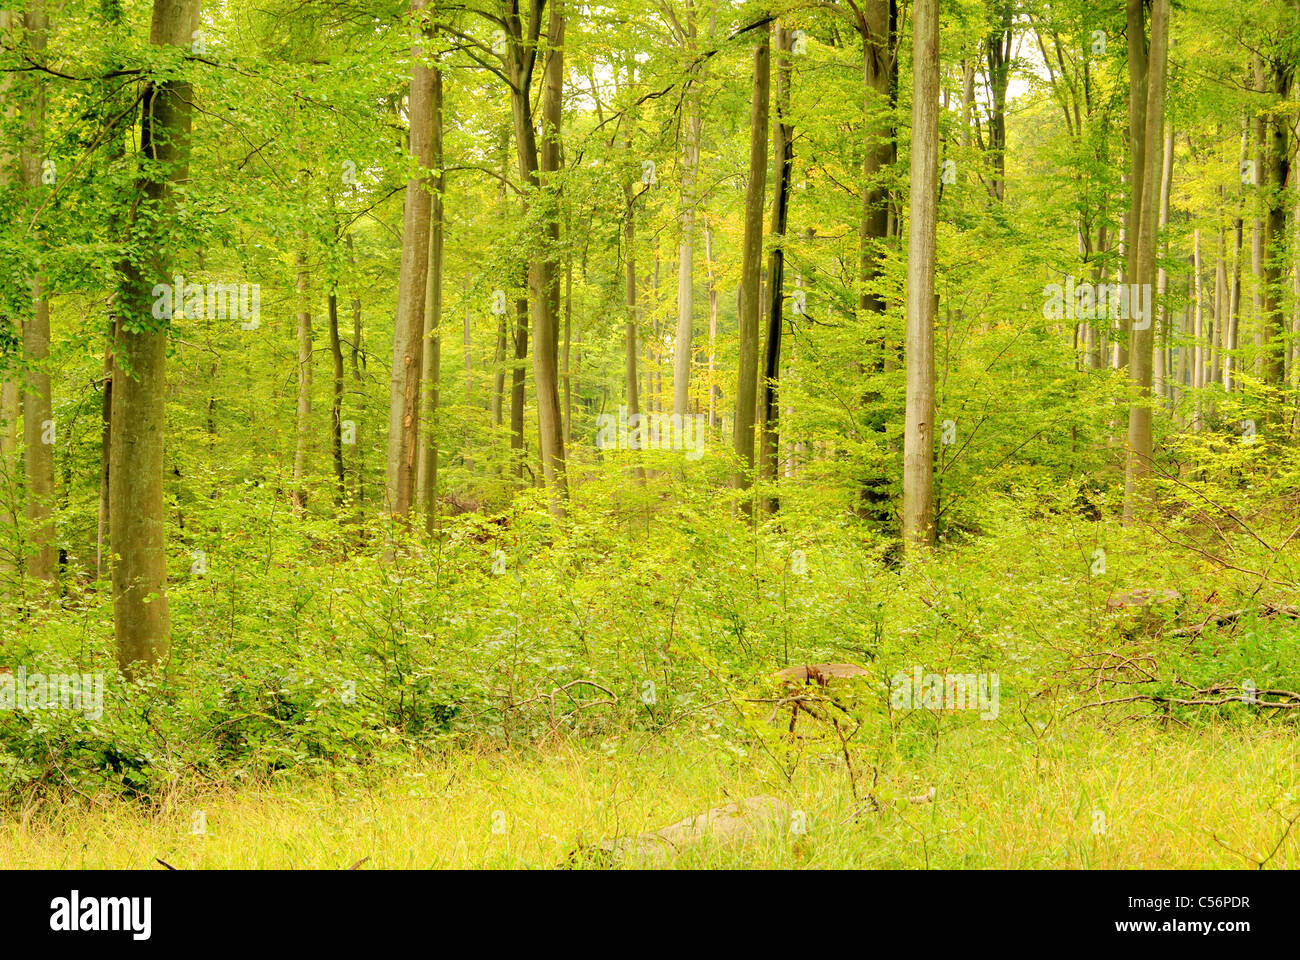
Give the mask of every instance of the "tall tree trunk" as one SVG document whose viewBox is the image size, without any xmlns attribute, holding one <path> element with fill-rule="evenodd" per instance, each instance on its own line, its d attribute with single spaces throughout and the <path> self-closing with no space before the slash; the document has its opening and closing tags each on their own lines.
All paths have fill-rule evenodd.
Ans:
<svg viewBox="0 0 1300 960">
<path fill-rule="evenodd" d="M 1187 290 L 1182 320 L 1182 338 L 1183 342 L 1178 354 L 1177 377 L 1178 388 L 1177 395 L 1179 400 L 1186 396 L 1187 390 L 1192 386 L 1191 359 L 1191 349 L 1189 345 L 1194 341 L 1194 331 L 1192 315 L 1193 307 L 1193 285 L 1190 270 L 1187 279 Z M 1186 418 L 1180 411 L 1178 418 L 1180 427 L 1186 427 Z"/>
<path fill-rule="evenodd" d="M 551 512 L 558 517 L 564 515 L 567 486 L 563 424 L 559 396 L 560 384 L 558 354 L 559 320 L 559 286 L 558 249 L 560 237 L 560 188 L 562 103 L 564 74 L 563 57 L 565 27 L 564 0 L 550 0 L 550 12 L 547 34 L 548 49 L 544 65 L 541 107 L 543 135 L 540 146 L 540 165 L 533 181 L 545 194 L 545 248 L 535 260 L 530 271 L 530 291 L 534 337 L 533 370 L 540 439 L 540 453 L 545 481 L 551 490 Z"/>
<path fill-rule="evenodd" d="M 634 422 L 639 422 L 640 410 L 638 360 L 638 331 L 639 311 L 637 299 L 636 236 L 636 214 L 635 205 L 636 195 L 631 181 L 626 181 L 624 185 L 625 209 L 623 228 L 625 304 L 626 310 L 624 356 L 624 381 L 625 399 L 630 432 Z M 645 474 L 638 455 L 635 474 L 638 481 L 644 482 Z M 631 132 L 625 138 L 625 146 L 629 153 L 631 149 Z"/>
<path fill-rule="evenodd" d="M 1155 147 L 1161 142 L 1164 123 L 1169 0 L 1152 0 L 1150 62 L 1145 116 L 1143 190 L 1136 245 L 1136 281 L 1151 290 L 1156 279 L 1156 263 L 1159 192 L 1156 186 L 1161 176 L 1162 152 Z M 1130 382 L 1133 389 L 1130 404 L 1124 514 L 1125 523 L 1131 523 L 1148 515 L 1154 493 L 1151 480 L 1153 449 L 1152 427 L 1153 419 L 1152 374 L 1155 333 L 1151 319 L 1152 311 L 1148 313 L 1145 330 L 1130 320 Z"/>
<path fill-rule="evenodd" d="M 419 436 L 419 496 L 425 519 L 426 532 L 432 535 L 436 530 L 438 499 L 441 329 L 443 305 L 444 187 L 443 160 L 443 96 L 441 71 L 436 67 L 432 69 L 431 143 L 432 189 L 428 254 L 428 272 L 426 288 L 422 379 L 424 386 L 424 424 Z"/>
<path fill-rule="evenodd" d="M 718 312 L 718 295 L 714 271 L 710 224 L 706 218 L 704 227 L 705 243 L 705 252 L 709 305 L 708 398 L 708 422 L 711 435 L 715 435 L 717 428 L 717 403 L 720 396 L 720 390 L 716 382 L 716 347 Z"/>
<path fill-rule="evenodd" d="M 793 127 L 786 122 L 789 115 L 791 71 L 791 34 L 779 22 L 775 29 L 777 69 L 776 111 L 772 129 L 774 177 L 770 231 L 773 241 L 768 260 L 766 309 L 767 335 L 761 390 L 760 427 L 760 473 L 765 481 L 776 483 L 780 450 L 780 427 L 779 386 L 783 323 L 784 241 L 786 235 L 793 157 Z M 778 499 L 773 495 L 763 497 L 764 512 L 773 513 L 778 509 Z"/>
<path fill-rule="evenodd" d="M 1283 306 L 1285 296 L 1286 190 L 1290 169 L 1290 152 L 1288 137 L 1291 120 L 1275 108 L 1270 113 L 1265 129 L 1262 192 L 1264 210 L 1263 227 L 1263 260 L 1261 308 L 1262 353 L 1263 359 L 1262 379 L 1266 383 L 1279 388 L 1285 385 L 1285 344 L 1288 326 Z M 1295 66 L 1285 55 L 1279 52 L 1271 62 L 1267 87 L 1272 106 L 1284 101 L 1290 88 Z M 1271 410 L 1270 419 L 1281 420 L 1281 410 Z"/>
<path fill-rule="evenodd" d="M 1204 346 L 1204 311 L 1202 281 L 1202 265 L 1200 231 L 1197 227 L 1193 232 L 1193 272 L 1194 306 L 1192 364 L 1190 386 L 1197 391 L 1204 386 L 1205 351 Z M 1195 427 L 1199 430 L 1199 413 L 1193 421 Z M 1202 404 L 1199 396 L 1195 401 L 1198 412 Z"/>
<path fill-rule="evenodd" d="M 565 262 L 564 325 L 564 336 L 562 362 L 562 371 L 564 391 L 564 421 L 563 432 L 566 450 L 571 442 L 572 414 L 572 386 L 571 365 L 572 325 L 572 256 L 568 255 Z"/>
<path fill-rule="evenodd" d="M 1156 363 L 1153 375 L 1153 391 L 1156 397 L 1164 397 L 1168 395 L 1167 389 L 1170 378 L 1168 356 L 1166 345 L 1172 338 L 1169 312 L 1166 302 L 1168 279 L 1166 269 L 1160 265 L 1157 273 L 1156 290 L 1157 296 L 1152 302 L 1153 311 L 1159 310 L 1159 326 L 1156 351 Z M 1162 156 L 1158 232 L 1163 235 L 1168 223 L 1174 152 L 1174 132 L 1172 124 L 1167 124 L 1164 131 Z M 1168 239 L 1165 243 L 1165 254 L 1168 255 Z"/>
<path fill-rule="evenodd" d="M 422 361 L 428 271 L 431 198 L 428 182 L 432 161 L 433 70 L 424 63 L 425 50 L 421 43 L 413 47 L 409 92 L 410 152 L 419 170 L 406 186 L 402 247 L 391 378 L 386 477 L 387 508 L 395 517 L 408 518 L 416 491 Z M 430 0 L 410 0 L 411 20 L 420 23 Z"/>
<path fill-rule="evenodd" d="M 497 341 L 493 357 L 494 381 L 492 407 L 493 426 L 499 428 L 504 422 L 504 399 L 507 363 L 510 348 L 508 344 L 513 343 L 513 336 L 508 318 L 508 309 L 503 309 L 498 315 Z M 508 192 L 509 163 L 508 159 L 509 137 L 508 131 L 503 129 L 499 143 L 501 175 L 499 193 L 500 208 L 504 220 L 509 218 Z"/>
<path fill-rule="evenodd" d="M 192 87 L 187 81 L 170 79 L 163 82 L 147 81 L 143 94 L 139 149 L 149 161 L 136 188 L 142 199 L 130 222 L 131 243 L 146 256 L 126 263 L 120 279 L 119 301 L 121 318 L 114 353 L 117 363 L 112 410 L 110 482 L 110 538 L 115 558 L 113 565 L 114 621 L 118 666 L 129 678 L 165 659 L 169 649 L 169 614 L 166 581 L 166 551 L 163 491 L 165 357 L 169 325 L 168 318 L 153 318 L 153 286 L 169 277 L 169 247 L 176 200 L 175 184 L 187 181 Z M 154 0 L 150 43 L 155 46 L 186 47 L 198 25 L 199 0 Z"/>
<path fill-rule="evenodd" d="M 1012 22 L 1014 9 L 1011 0 L 999 0 L 995 3 L 996 27 L 985 39 L 987 71 L 991 105 L 989 146 L 994 168 L 991 191 L 994 198 L 1000 201 L 1005 200 L 1005 157 L 1006 151 L 1005 106 L 1011 71 L 1013 35 Z"/>
<path fill-rule="evenodd" d="M 676 335 L 674 343 L 674 388 L 672 412 L 685 418 L 687 411 L 693 353 L 694 311 L 694 280 L 693 265 L 697 186 L 702 125 L 699 83 L 692 85 L 686 93 L 683 153 L 681 176 L 681 207 L 679 217 L 680 229 Z M 696 28 L 694 0 L 687 0 L 683 42 L 687 56 L 693 59 L 696 54 Z"/>
<path fill-rule="evenodd" d="M 515 321 L 513 335 L 514 357 L 511 379 L 511 447 L 513 472 L 521 486 L 526 470 L 525 440 L 524 433 L 524 412 L 526 397 L 526 366 L 529 342 L 529 319 L 528 300 L 526 294 L 522 293 L 515 301 Z M 520 281 L 520 291 L 526 291 L 528 282 L 528 266 L 523 264 Z"/>
<path fill-rule="evenodd" d="M 902 534 L 905 550 L 912 554 L 930 548 L 936 541 L 933 483 L 935 392 L 934 346 L 938 155 L 939 42 L 938 0 L 916 0 L 913 18 L 913 60 L 914 64 L 907 285 L 906 381 Z"/>
<path fill-rule="evenodd" d="M 862 200 L 859 227 L 859 290 L 858 307 L 861 319 L 879 325 L 886 311 L 886 300 L 877 288 L 886 253 L 885 244 L 890 234 L 890 198 L 886 174 L 893 161 L 896 132 L 893 125 L 892 85 L 896 60 L 890 0 L 872 0 L 864 6 L 856 26 L 862 42 L 863 66 L 863 139 Z M 888 521 L 891 511 L 888 472 L 885 456 L 879 456 L 864 466 L 857 511 L 864 517 L 882 525 Z M 869 391 L 863 396 L 864 428 L 879 435 L 882 453 L 889 416 L 877 391 Z M 888 364 L 897 346 L 888 345 L 878 332 L 870 338 L 876 353 L 862 368 L 876 374 Z M 970 85 L 964 88 L 963 115 L 967 120 L 974 93 L 974 66 L 971 62 L 967 76 Z M 969 137 L 968 127 L 962 136 Z"/>
<path fill-rule="evenodd" d="M 16 504 L 19 490 L 17 454 L 21 412 L 20 407 L 20 378 L 15 374 L 0 382 L 0 479 L 9 487 L 4 492 L 6 523 L 17 536 L 18 515 L 8 505 Z M 16 98 L 12 94 L 14 74 L 0 71 L 0 115 L 11 124 L 17 116 Z M 6 144 L 0 143 L 0 187 L 6 187 L 12 182 L 17 158 L 4 152 Z M 9 38 L 20 18 L 8 9 L 0 9 L 0 36 Z M 21 326 L 19 320 L 5 313 L 0 318 L 6 329 L 4 333 L 21 343 Z M 10 568 L 9 558 L 2 560 L 3 568 Z M 20 565 L 15 555 L 13 569 L 18 570 Z"/>
<path fill-rule="evenodd" d="M 537 37 L 541 34 L 541 19 L 545 14 L 545 0 L 531 0 L 527 23 L 520 15 L 517 3 L 505 3 L 507 35 L 505 66 L 510 88 L 513 126 L 521 180 L 534 198 L 544 193 L 542 212 L 544 249 L 534 253 L 528 271 L 528 298 L 531 303 L 534 389 L 538 414 L 540 457 L 545 478 L 552 488 L 551 509 L 554 514 L 562 516 L 567 490 L 559 397 L 558 356 L 558 275 L 556 260 L 559 235 L 558 186 L 556 179 L 559 170 L 564 20 L 561 0 L 552 0 L 546 36 L 541 109 L 543 133 L 540 156 L 531 100 L 531 82 L 538 53 Z"/>
<path fill-rule="evenodd" d="M 1232 271 L 1230 286 L 1228 322 L 1223 360 L 1223 383 L 1225 392 L 1231 392 L 1235 389 L 1234 372 L 1237 366 L 1236 352 L 1239 346 L 1242 291 L 1242 266 L 1244 239 L 1244 191 L 1239 186 L 1237 208 L 1234 220 L 1234 235 Z M 1238 169 L 1245 165 L 1248 140 L 1248 124 L 1243 116 Z"/>
<path fill-rule="evenodd" d="M 107 577 L 110 563 L 109 517 L 110 509 L 111 427 L 114 367 L 113 349 L 118 333 L 119 310 L 115 299 L 110 302 L 104 348 L 103 387 L 101 398 L 99 496 L 97 514 L 95 555 L 95 572 L 97 581 Z M 122 93 L 106 86 L 107 108 L 114 113 L 115 134 L 110 137 L 106 150 L 109 165 L 124 160 L 126 152 L 125 128 L 133 128 L 135 107 L 125 110 Z M 115 41 L 122 26 L 122 9 L 108 4 L 104 9 L 105 18 Z M 123 237 L 126 209 L 119 207 L 110 213 L 111 237 L 120 241 Z"/>
<path fill-rule="evenodd" d="M 1129 85 L 1128 134 L 1130 166 L 1127 176 L 1130 202 L 1125 214 L 1121 243 L 1124 247 L 1123 283 L 1135 283 L 1138 225 L 1145 184 L 1143 180 L 1147 166 L 1145 152 L 1147 144 L 1145 140 L 1148 73 L 1148 47 L 1144 19 L 1144 0 L 1126 0 Z M 1117 340 L 1114 367 L 1122 370 L 1127 364 L 1130 345 L 1122 340 Z"/>
<path fill-rule="evenodd" d="M 734 487 L 746 489 L 752 485 L 755 456 L 754 432 L 757 397 L 759 319 L 761 308 L 762 236 L 768 153 L 768 131 L 770 88 L 770 28 L 764 24 L 754 55 L 748 180 L 746 190 L 739 323 L 739 355 L 733 435 L 734 448 L 738 462 L 732 483 Z M 744 508 L 748 513 L 751 506 L 748 502 Z"/>
<path fill-rule="evenodd" d="M 56 551 L 52 516 L 54 492 L 54 443 L 56 432 L 52 411 L 50 374 L 47 367 L 50 338 L 49 303 L 45 293 L 45 278 L 39 270 L 30 279 L 31 308 L 22 325 L 24 358 L 27 366 L 22 397 L 25 470 L 26 515 L 29 528 L 25 565 L 27 574 L 52 589 L 56 573 Z M 21 153 L 24 185 L 32 198 L 40 190 L 42 163 L 44 159 L 45 76 L 38 72 L 28 74 L 23 102 L 24 144 Z M 44 59 L 48 32 L 48 20 L 44 0 L 31 0 L 24 15 L 27 52 L 36 62 Z"/>
<path fill-rule="evenodd" d="M 293 465 L 293 486 L 292 497 L 295 507 L 300 510 L 305 506 L 306 498 L 305 486 L 313 440 L 311 430 L 313 363 L 314 348 L 311 315 L 311 279 L 307 247 L 310 239 L 306 230 L 300 234 L 300 248 L 296 256 L 297 342 L 297 398 L 295 454 Z"/>
<path fill-rule="evenodd" d="M 507 314 L 503 313 L 498 318 L 497 339 L 493 357 L 494 370 L 492 404 L 491 408 L 492 420 L 494 427 L 500 427 L 503 422 L 503 405 L 508 334 Z"/>
<path fill-rule="evenodd" d="M 1215 260 L 1215 279 L 1214 314 L 1211 336 L 1208 381 L 1212 383 L 1221 383 L 1222 348 L 1225 341 L 1229 297 L 1226 228 L 1221 222 L 1217 230 L 1218 244 Z M 1218 206 L 1221 210 L 1226 208 L 1226 190 L 1220 185 Z"/>
<path fill-rule="evenodd" d="M 1293 221 L 1292 262 L 1293 275 L 1292 300 L 1293 308 L 1292 327 L 1293 345 L 1291 353 L 1291 368 L 1288 374 L 1288 380 L 1293 390 L 1300 388 L 1300 177 L 1293 177 L 1296 187 L 1296 195 L 1293 199 Z M 1293 437 L 1300 436 L 1300 405 L 1296 406 L 1291 429 Z M 1300 88 L 1292 92 L 1294 99 L 1300 93 Z"/>
<path fill-rule="evenodd" d="M 356 275 L 356 265 L 352 235 L 350 230 L 346 236 L 347 257 L 350 274 L 352 278 L 353 294 L 351 301 L 351 306 L 353 317 L 352 340 L 350 354 L 354 380 L 359 383 L 361 379 L 361 370 L 365 363 L 362 342 L 362 311 L 361 300 L 357 292 L 359 285 Z"/>
<path fill-rule="evenodd" d="M 103 389 L 101 397 L 101 420 L 100 425 L 101 443 L 99 496 L 96 532 L 96 579 L 102 579 L 107 572 L 108 565 L 110 504 L 109 495 L 110 489 L 112 400 L 114 369 L 112 350 L 117 334 L 116 310 L 114 310 L 105 351 Z"/>
<path fill-rule="evenodd" d="M 328 298 L 328 319 L 330 348 L 333 365 L 331 413 L 331 450 L 337 487 L 335 502 L 341 503 L 346 488 L 342 441 L 342 404 L 344 388 L 344 365 L 339 328 L 337 284 L 332 283 Z"/>
<path fill-rule="evenodd" d="M 1254 195 L 1252 227 L 1252 313 L 1254 324 L 1254 341 L 1256 348 L 1253 368 L 1254 376 L 1263 378 L 1265 355 L 1262 349 L 1264 333 L 1264 285 L 1265 233 L 1264 221 L 1266 205 L 1264 185 L 1267 181 L 1267 122 L 1262 111 L 1257 109 L 1252 124 L 1256 177 Z M 1266 94 L 1268 86 L 1263 59 L 1258 54 L 1252 57 L 1252 70 L 1255 90 L 1262 95 Z"/>
</svg>

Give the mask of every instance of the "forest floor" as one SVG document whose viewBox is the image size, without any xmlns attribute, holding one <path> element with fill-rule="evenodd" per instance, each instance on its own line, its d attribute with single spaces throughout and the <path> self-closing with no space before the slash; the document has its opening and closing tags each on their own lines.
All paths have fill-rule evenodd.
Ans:
<svg viewBox="0 0 1300 960">
<path fill-rule="evenodd" d="M 0 868 L 372 868 L 597 866 L 600 842 L 658 829 L 747 797 L 775 797 L 783 817 L 728 842 L 697 841 L 667 851 L 667 866 L 946 868 L 1300 868 L 1300 609 L 1294 605 L 1300 553 L 1291 506 L 1250 516 L 1250 536 L 1204 522 L 1135 530 L 1054 514 L 1028 519 L 1017 502 L 926 561 L 893 567 L 832 524 L 758 534 L 682 509 L 670 522 L 617 525 L 580 516 L 561 534 L 544 511 L 516 512 L 499 523 L 468 515 L 447 528 L 442 548 L 384 563 L 346 548 L 331 558 L 253 533 L 243 554 L 233 536 L 206 577 L 179 577 L 172 590 L 173 663 L 156 685 L 124 685 L 112 671 L 112 617 L 100 591 L 17 623 L 6 654 L 12 663 L 94 665 L 109 680 L 101 719 L 47 710 L 0 715 Z M 993 706 L 906 702 L 913 674 L 988 680 Z M 861 669 L 823 690 L 781 685 L 781 667 L 849 662 Z M 790 696 L 823 698 L 789 736 Z"/>
<path fill-rule="evenodd" d="M 964 729 L 923 760 L 900 766 L 893 780 L 878 778 L 872 792 L 880 800 L 855 803 L 838 759 L 801 763 L 788 780 L 765 755 L 739 760 L 719 748 L 641 733 L 594 750 L 565 741 L 525 751 L 462 750 L 397 770 L 321 778 L 293 778 L 199 794 L 176 794 L 150 809 L 127 801 L 83 802 L 41 808 L 0 824 L 0 868 L 154 868 L 285 868 L 545 868 L 565 865 L 574 851 L 608 837 L 654 829 L 735 798 L 774 795 L 805 814 L 804 829 L 762 831 L 743 843 L 689 845 L 667 861 L 676 867 L 1065 868 L 1183 868 L 1300 867 L 1300 829 L 1288 831 L 1300 769 L 1293 732 L 1162 729 L 1147 723 L 1101 729 L 1084 716 L 1035 738 L 1016 720 Z"/>
</svg>

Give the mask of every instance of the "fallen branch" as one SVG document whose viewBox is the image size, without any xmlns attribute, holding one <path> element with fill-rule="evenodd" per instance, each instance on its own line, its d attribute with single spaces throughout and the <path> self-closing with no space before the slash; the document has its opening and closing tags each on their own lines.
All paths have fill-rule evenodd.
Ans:
<svg viewBox="0 0 1300 960">
<path fill-rule="evenodd" d="M 1222 626 L 1236 622 L 1257 608 L 1241 608 L 1214 614 L 1198 625 L 1174 630 L 1171 635 L 1175 637 L 1200 635 L 1209 625 Z M 1278 603 L 1263 603 L 1257 610 L 1266 617 L 1277 616 L 1300 618 L 1300 607 Z"/>
<path fill-rule="evenodd" d="M 1126 703 L 1139 702 L 1178 705 L 1182 706 L 1225 705 L 1233 703 L 1241 703 L 1265 709 L 1300 709 L 1300 693 L 1290 691 L 1270 689 L 1257 691 L 1254 699 L 1245 699 L 1241 692 L 1215 699 L 1205 699 L 1230 689 L 1220 686 L 1196 690 L 1203 699 L 1191 699 L 1172 697 L 1160 694 L 1143 694 L 1088 703 L 1082 705 L 1066 713 L 1067 717 L 1085 709 L 1110 706 Z M 1289 699 L 1281 701 L 1263 700 L 1264 696 L 1284 697 Z"/>
</svg>

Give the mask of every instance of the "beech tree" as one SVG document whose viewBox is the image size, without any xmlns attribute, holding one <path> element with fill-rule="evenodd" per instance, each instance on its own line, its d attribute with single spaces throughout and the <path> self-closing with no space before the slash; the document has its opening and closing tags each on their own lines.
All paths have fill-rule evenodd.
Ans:
<svg viewBox="0 0 1300 960">
<path fill-rule="evenodd" d="M 733 486 L 746 489 L 752 484 L 755 460 L 755 426 L 758 379 L 759 322 L 761 309 L 762 219 L 764 210 L 768 149 L 768 129 L 770 90 L 770 20 L 766 20 L 757 28 L 760 32 L 754 51 L 750 127 L 749 165 L 745 197 L 741 279 L 739 291 L 739 343 L 733 440 L 738 466 L 733 478 Z"/>
<path fill-rule="evenodd" d="M 910 552 L 935 545 L 935 522 L 933 489 L 935 392 L 934 347 L 938 163 L 939 33 L 937 0 L 917 0 L 913 15 L 913 97 L 909 205 L 906 362 L 907 384 L 905 417 L 902 533 L 905 546 Z"/>
<path fill-rule="evenodd" d="M 423 426 L 419 435 L 419 466 L 418 481 L 419 499 L 425 515 L 426 533 L 434 532 L 437 517 L 439 444 L 438 423 L 440 394 L 439 390 L 443 301 L 443 264 L 444 230 L 443 196 L 445 185 L 442 120 L 443 114 L 443 87 L 441 70 L 435 65 L 432 69 L 430 135 L 431 192 L 427 284 L 425 302 L 425 341 L 423 346 L 421 379 L 424 386 Z"/>
<path fill-rule="evenodd" d="M 30 547 L 23 560 L 26 575 L 50 587 L 56 576 L 54 532 L 52 522 L 54 487 L 54 445 L 57 429 L 53 416 L 49 370 L 50 322 L 45 276 L 39 266 L 32 271 L 28 281 L 29 305 L 20 320 L 23 354 L 26 367 L 21 390 L 21 403 L 26 510 Z M 20 159 L 29 215 L 35 215 L 40 203 L 37 199 L 46 181 L 45 124 L 45 77 L 37 72 L 24 77 L 20 108 L 24 133 Z M 41 59 L 46 53 L 48 22 L 45 3 L 39 0 L 27 4 L 22 20 L 24 47 L 30 57 Z"/>
<path fill-rule="evenodd" d="M 170 317 L 156 317 L 154 287 L 167 279 L 173 219 L 177 211 L 177 187 L 188 178 L 190 122 L 194 92 L 191 83 L 176 71 L 147 81 L 141 98 L 139 135 L 141 170 L 118 291 L 119 319 L 115 343 L 111 433 L 110 514 L 115 633 L 119 668 L 130 677 L 166 658 L 170 643 L 163 481 L 165 417 L 165 366 Z M 199 27 L 199 0 L 154 0 L 150 42 L 179 64 Z"/>
<path fill-rule="evenodd" d="M 1133 243 L 1136 249 L 1134 282 L 1148 290 L 1156 289 L 1156 260 L 1163 154 L 1159 146 L 1163 139 L 1169 0 L 1153 0 L 1148 78 L 1146 84 L 1145 127 L 1141 152 L 1144 159 L 1141 194 L 1141 208 Z M 1131 522 L 1146 512 L 1152 495 L 1149 479 L 1152 469 L 1153 372 L 1155 335 L 1153 311 L 1141 320 L 1130 321 L 1130 380 L 1135 391 L 1130 404 L 1124 514 L 1126 521 Z"/>
<path fill-rule="evenodd" d="M 430 171 L 433 166 L 434 71 L 425 59 L 425 47 L 418 44 L 411 49 L 411 75 L 408 106 L 410 121 L 410 155 L 415 168 L 407 184 L 390 390 L 387 477 L 387 501 L 394 516 L 408 517 L 416 491 L 421 379 L 425 331 L 425 306 L 429 267 L 431 210 Z M 410 12 L 413 23 L 424 30 L 428 0 L 411 0 Z"/>
<path fill-rule="evenodd" d="M 775 49 L 778 60 L 776 106 L 772 129 L 774 179 L 770 232 L 772 243 L 768 259 L 764 316 L 767 330 L 760 404 L 760 474 L 766 481 L 776 482 L 780 450 L 780 424 L 779 389 L 782 337 L 784 325 L 784 250 L 782 246 L 787 228 L 793 158 L 793 128 L 789 123 L 791 71 L 791 34 L 779 22 L 775 27 Z M 776 496 L 766 496 L 763 501 L 765 510 L 770 513 L 776 511 L 778 503 Z"/>
</svg>

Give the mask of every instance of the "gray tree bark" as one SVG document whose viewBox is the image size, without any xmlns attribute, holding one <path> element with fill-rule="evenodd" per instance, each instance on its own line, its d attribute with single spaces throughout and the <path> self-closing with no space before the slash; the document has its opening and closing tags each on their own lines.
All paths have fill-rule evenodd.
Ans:
<svg viewBox="0 0 1300 960">
<path fill-rule="evenodd" d="M 734 487 L 746 489 L 752 485 L 755 459 L 755 420 L 757 397 L 759 318 L 761 309 L 762 236 L 768 154 L 768 133 L 770 86 L 770 28 L 764 24 L 754 53 L 750 129 L 749 169 L 746 191 L 739 320 L 739 355 L 733 435 L 737 466 L 732 482 Z"/>
<path fill-rule="evenodd" d="M 907 388 L 905 414 L 902 536 L 905 550 L 912 555 L 934 546 L 936 536 L 933 487 L 935 391 L 934 346 L 938 155 L 939 47 L 938 0 L 916 0 L 913 17 L 913 98 L 910 179 L 907 296 L 906 369 Z"/>
<path fill-rule="evenodd" d="M 410 126 L 410 150 L 419 172 L 407 183 L 391 377 L 386 476 L 387 507 L 394 516 L 405 519 L 410 515 L 416 487 L 425 300 L 428 275 L 431 198 L 428 188 L 432 157 L 433 70 L 423 62 L 425 52 L 422 43 L 413 46 L 408 106 Z M 410 0 L 411 19 L 420 20 L 430 0 Z"/>
<path fill-rule="evenodd" d="M 433 535 L 437 523 L 438 499 L 441 329 L 443 306 L 443 263 L 444 229 L 443 195 L 445 186 L 443 148 L 443 92 L 441 71 L 435 66 L 432 71 L 431 142 L 431 191 L 428 266 L 425 302 L 425 327 L 421 376 L 424 387 L 423 425 L 419 435 L 419 472 L 417 485 L 427 533 Z"/>
<path fill-rule="evenodd" d="M 793 158 L 793 128 L 787 121 L 790 109 L 791 35 L 779 22 L 775 29 L 777 68 L 776 114 L 772 125 L 774 180 L 770 231 L 773 241 L 768 260 L 765 309 L 767 329 L 759 419 L 760 433 L 760 473 L 764 480 L 773 483 L 777 480 L 780 442 L 779 384 L 783 327 L 784 239 L 786 234 Z M 778 501 L 775 495 L 763 496 L 763 509 L 770 514 L 778 509 Z"/>
<path fill-rule="evenodd" d="M 1141 207 L 1136 240 L 1136 283 L 1153 286 L 1156 279 L 1156 259 L 1159 199 L 1157 185 L 1161 176 L 1162 152 L 1155 147 L 1161 142 L 1164 123 L 1169 0 L 1152 0 L 1150 58 L 1145 113 L 1146 125 L 1142 150 L 1145 161 Z M 1130 384 L 1133 392 L 1130 401 L 1124 511 L 1124 523 L 1131 523 L 1150 515 L 1154 494 L 1151 477 L 1153 470 L 1153 402 L 1152 391 L 1154 324 L 1149 316 L 1146 328 L 1142 330 L 1130 319 Z"/>
<path fill-rule="evenodd" d="M 166 553 L 163 490 L 165 357 L 170 322 L 152 317 L 153 286 L 170 278 L 167 248 L 176 200 L 175 185 L 187 181 L 192 84 L 174 79 L 161 82 L 147 80 L 143 95 L 139 149 L 150 161 L 136 187 L 142 198 L 130 225 L 131 242 L 146 253 L 147 260 L 126 263 L 120 278 L 119 301 L 122 319 L 114 349 L 116 368 L 112 409 L 110 484 L 110 539 L 115 558 L 112 568 L 115 634 L 119 667 L 129 679 L 165 659 L 169 649 L 169 615 L 166 580 Z M 155 46 L 186 47 L 198 25 L 199 0 L 154 0 L 150 43 Z"/>
<path fill-rule="evenodd" d="M 26 508 L 28 549 L 25 558 L 25 573 L 51 591 L 56 582 L 56 554 L 53 523 L 54 473 L 54 439 L 57 435 L 52 412 L 50 375 L 47 367 L 50 339 L 49 302 L 45 294 L 45 276 L 37 270 L 30 279 L 31 309 L 22 324 L 23 355 L 27 367 L 22 392 Z M 21 158 L 24 184 L 30 197 L 40 190 L 44 148 L 45 100 L 44 77 L 39 72 L 26 75 L 22 107 L 24 136 Z M 25 45 L 32 57 L 42 60 L 49 34 L 45 0 L 31 0 L 24 15 Z"/>
</svg>

